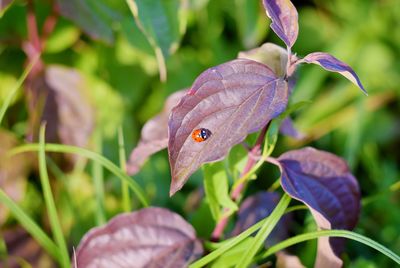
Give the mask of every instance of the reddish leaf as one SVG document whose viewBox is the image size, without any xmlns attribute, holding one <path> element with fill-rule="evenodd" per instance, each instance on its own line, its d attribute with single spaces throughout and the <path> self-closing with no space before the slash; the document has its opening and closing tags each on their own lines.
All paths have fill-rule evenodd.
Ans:
<svg viewBox="0 0 400 268">
<path fill-rule="evenodd" d="M 300 60 L 299 63 L 305 62 L 306 63 L 311 63 L 319 65 L 326 70 L 339 73 L 345 77 L 362 90 L 366 95 L 367 93 L 357 75 L 352 68 L 345 63 L 339 60 L 333 56 L 327 53 L 320 52 L 316 52 L 307 55 L 304 59 Z"/>
<path fill-rule="evenodd" d="M 11 157 L 6 157 L 7 151 L 18 145 L 18 142 L 16 138 L 12 133 L 0 130 L 0 188 L 11 198 L 16 202 L 20 201 L 24 198 L 26 183 L 26 178 L 28 174 L 30 163 L 30 156 L 25 154 L 21 154 Z M 8 213 L 8 209 L 0 202 L 0 225 L 2 225 L 7 217 Z"/>
<path fill-rule="evenodd" d="M 287 46 L 287 47 L 291 48 L 297 39 L 299 29 L 298 22 L 298 14 L 296 9 L 290 0 L 263 0 L 263 3 L 266 10 L 268 16 L 272 22 L 270 26 L 273 30 Z"/>
<path fill-rule="evenodd" d="M 78 246 L 76 254 L 77 267 L 105 267 L 109 268 L 116 267 L 185 267 L 192 261 L 200 256 L 203 252 L 201 244 L 197 241 L 194 229 L 179 215 L 162 208 L 148 208 L 135 212 L 118 215 L 111 220 L 105 226 L 94 228 L 85 235 Z"/>
<path fill-rule="evenodd" d="M 271 120 L 283 112 L 286 107 L 288 99 L 288 90 L 286 81 L 278 77 L 266 66 L 254 61 L 243 59 L 237 59 L 206 70 L 196 80 L 188 93 L 172 111 L 169 122 L 169 142 L 168 147 L 172 178 L 170 192 L 171 196 L 182 187 L 190 175 L 199 168 L 201 164 L 220 160 L 227 154 L 231 147 L 243 141 L 248 134 L 259 130 Z M 203 128 L 212 132 L 208 139 L 203 142 L 195 142 L 192 137 L 192 131 Z"/>
<path fill-rule="evenodd" d="M 35 141 L 38 139 L 38 129 L 41 121 L 47 121 L 46 134 L 46 142 L 55 142 L 82 147 L 86 146 L 94 124 L 94 117 L 92 109 L 85 98 L 84 89 L 85 91 L 83 80 L 77 71 L 59 66 L 50 66 L 45 70 L 44 74 L 37 77 L 29 84 L 28 99 L 30 114 L 30 127 L 28 135 L 28 140 Z M 73 161 L 76 157 L 74 156 L 68 156 Z"/>
<path fill-rule="evenodd" d="M 145 162 L 148 157 L 161 150 L 167 148 L 168 142 L 168 119 L 171 112 L 172 108 L 176 106 L 181 98 L 186 94 L 186 90 L 182 90 L 174 93 L 168 97 L 165 103 L 163 110 L 157 115 L 146 122 L 142 129 L 141 134 L 141 138 L 138 144 L 131 153 L 130 158 L 127 164 L 127 170 L 128 174 L 133 175 L 137 173 Z"/>
<path fill-rule="evenodd" d="M 318 225 L 322 229 L 345 229 L 352 230 L 357 223 L 360 210 L 360 192 L 358 184 L 356 180 L 350 172 L 348 167 L 344 160 L 330 153 L 318 150 L 310 147 L 285 153 L 278 158 L 282 174 L 281 184 L 284 190 L 292 197 L 306 204 L 310 209 Z M 320 238 L 318 242 L 318 254 L 316 263 L 316 267 L 329 267 L 339 267 L 342 262 L 337 256 L 342 252 L 344 239 L 334 238 Z"/>
</svg>

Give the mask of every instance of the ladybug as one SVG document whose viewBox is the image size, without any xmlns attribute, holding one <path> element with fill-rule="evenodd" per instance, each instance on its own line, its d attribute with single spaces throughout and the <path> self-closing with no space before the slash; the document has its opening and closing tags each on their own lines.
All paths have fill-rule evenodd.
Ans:
<svg viewBox="0 0 400 268">
<path fill-rule="evenodd" d="M 202 142 L 207 140 L 211 135 L 212 134 L 210 130 L 203 128 L 199 128 L 201 129 L 197 129 L 192 132 L 192 139 L 196 142 Z"/>
</svg>

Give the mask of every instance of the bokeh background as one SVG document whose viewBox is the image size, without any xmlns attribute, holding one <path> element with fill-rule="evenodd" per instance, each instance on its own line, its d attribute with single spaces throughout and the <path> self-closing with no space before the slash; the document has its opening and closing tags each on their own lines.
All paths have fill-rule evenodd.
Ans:
<svg viewBox="0 0 400 268">
<path fill-rule="evenodd" d="M 43 43 L 41 60 L 43 65 L 36 76 L 30 75 L 13 100 L 0 126 L 0 156 L 16 145 L 36 138 L 39 117 L 46 118 L 48 122 L 48 140 L 83 146 L 100 153 L 115 163 L 119 164 L 118 127 L 123 130 L 127 158 L 138 141 L 142 125 L 161 110 L 166 97 L 175 91 L 189 87 L 197 76 L 207 68 L 235 58 L 239 52 L 259 46 L 266 41 L 284 45 L 269 28 L 269 22 L 259 0 L 189 0 L 151 1 L 142 7 L 148 12 L 140 17 L 148 36 L 140 32 L 126 1 L 110 1 L 16 0 L 5 6 L 10 1 L 2 1 L 0 15 L 0 106 L 32 58 L 29 46 L 32 41 L 29 14 L 34 14 Z M 363 204 L 359 223 L 355 231 L 374 239 L 400 255 L 400 5 L 398 0 L 301 0 L 293 1 L 299 12 L 300 34 L 293 49 L 299 57 L 315 51 L 329 52 L 353 67 L 369 93 L 368 97 L 340 75 L 329 73 L 316 66 L 302 66 L 297 73 L 298 81 L 290 101 L 310 100 L 309 104 L 294 114 L 295 126 L 308 137 L 301 142 L 282 136 L 273 155 L 279 155 L 283 151 L 308 145 L 332 152 L 346 159 L 360 184 Z M 49 165 L 52 187 L 64 234 L 71 246 L 76 245 L 88 230 L 123 211 L 120 180 L 85 159 L 49 155 Z M 151 157 L 134 179 L 141 184 L 151 198 L 152 205 L 166 207 L 178 212 L 192 223 L 201 237 L 208 238 L 214 226 L 207 205 L 201 198 L 202 172 L 195 173 L 182 190 L 172 198 L 168 197 L 170 177 L 166 150 Z M 11 197 L 38 223 L 49 230 L 49 225 L 39 180 L 35 155 L 22 155 L 10 161 L 0 158 L 0 187 Z M 14 258 L 15 262 L 38 267 L 52 266 L 52 261 L 20 226 L 4 206 L 0 205 L 0 259 Z M 344 258 L 346 267 L 393 267 L 392 261 L 365 246 L 349 240 Z M 249 190 L 254 192 L 268 188 L 276 176 L 276 170 L 266 166 Z M 306 266 L 312 265 L 315 255 L 315 242 L 308 242 L 294 249 Z M 95 193 L 94 177 L 104 180 L 104 217 L 99 216 Z M 303 218 L 294 229 L 299 233 L 315 228 L 312 219 L 305 211 L 296 216 Z M 160 81 L 159 69 L 160 53 L 165 57 L 167 77 L 165 82 Z M 55 95 L 53 103 L 40 106 L 43 91 Z M 140 205 L 133 196 L 133 209 Z M 68 93 L 72 88 L 80 94 Z M 159 48 L 158 57 L 154 49 L 155 45 Z M 73 111 L 72 115 L 62 111 Z"/>
</svg>

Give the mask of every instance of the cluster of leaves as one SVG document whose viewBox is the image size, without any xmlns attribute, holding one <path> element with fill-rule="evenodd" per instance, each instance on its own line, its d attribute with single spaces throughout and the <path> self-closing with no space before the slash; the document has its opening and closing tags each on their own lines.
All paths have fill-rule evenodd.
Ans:
<svg viewBox="0 0 400 268">
<path fill-rule="evenodd" d="M 125 174 L 125 170 L 131 175 L 139 173 L 147 158 L 162 149 L 168 148 L 171 176 L 170 196 L 180 190 L 194 172 L 203 166 L 205 196 L 216 226 L 212 235 L 212 240 L 222 240 L 229 218 L 237 212 L 238 217 L 231 238 L 219 243 L 204 243 L 211 253 L 201 258 L 205 252 L 192 226 L 177 214 L 168 210 L 154 207 L 116 216 L 103 226 L 94 228 L 83 237 L 71 262 L 78 267 L 92 267 L 129 266 L 133 263 L 141 266 L 183 267 L 197 259 L 191 266 L 198 267 L 211 263 L 214 267 L 245 266 L 262 261 L 276 252 L 277 265 L 291 267 L 302 265 L 298 258 L 280 250 L 292 244 L 318 237 L 316 267 L 338 267 L 342 265 L 341 255 L 344 249 L 344 239 L 323 236 L 347 237 L 370 245 L 398 262 L 399 257 L 375 242 L 347 231 L 333 231 L 310 233 L 308 237 L 296 237 L 288 240 L 292 219 L 286 213 L 291 198 L 301 201 L 311 212 L 319 229 L 339 229 L 352 230 L 357 223 L 360 211 L 360 187 L 344 160 L 333 154 L 309 147 L 288 151 L 275 158 L 271 157 L 277 143 L 278 132 L 298 139 L 305 138 L 293 125 L 290 115 L 306 103 L 289 103 L 295 93 L 295 72 L 300 64 L 311 63 L 344 76 L 365 92 L 360 80 L 350 67 L 327 53 L 315 52 L 301 58 L 291 52 L 298 36 L 298 12 L 289 0 L 264 0 L 262 4 L 271 22 L 271 28 L 286 45 L 286 49 L 267 43 L 256 49 L 239 53 L 238 58 L 211 68 L 199 75 L 189 89 L 175 92 L 166 100 L 162 113 L 148 121 L 142 129 L 141 138 L 125 167 L 122 131 L 120 131 L 121 169 L 97 153 L 82 148 L 88 144 L 96 120 L 100 121 L 108 112 L 101 109 L 94 111 L 87 99 L 82 74 L 74 69 L 44 63 L 42 53 L 51 47 L 51 40 L 47 39 L 55 24 L 55 19 L 60 15 L 73 21 L 92 38 L 113 44 L 116 37 L 110 25 L 113 19 L 122 20 L 122 14 L 109 12 L 102 3 L 95 1 L 71 1 L 57 0 L 53 10 L 43 24 L 42 35 L 38 36 L 32 8 L 32 1 L 28 1 L 28 41 L 20 44 L 28 58 L 29 66 L 20 83 L 28 76 L 25 84 L 29 118 L 25 133 L 28 141 L 41 143 L 26 145 L 12 150 L 19 142 L 11 133 L 0 132 L 6 141 L 0 151 L 0 181 L 1 185 L 0 200 L 10 209 L 25 228 L 62 266 L 69 266 L 68 252 L 61 230 L 48 180 L 45 151 L 63 153 L 62 158 L 56 158 L 56 165 L 48 159 L 49 168 L 53 167 L 53 173 L 61 173 L 57 165 L 66 171 L 79 165 L 82 156 L 94 160 L 93 174 L 97 197 L 102 195 L 99 164 L 121 179 L 125 211 L 131 211 L 128 185 L 145 207 L 148 203 L 145 191 Z M 161 81 L 167 79 L 166 59 L 177 49 L 180 39 L 186 28 L 186 1 L 126 1 L 135 19 L 133 37 L 145 40 L 144 50 L 153 49 Z M 17 200 L 22 198 L 13 192 L 16 186 L 23 187 L 24 177 L 35 162 L 18 153 L 38 150 L 41 185 L 55 243 L 8 197 Z M 281 177 L 271 191 L 258 193 L 240 202 L 248 183 L 266 161 L 279 167 Z M 195 142 L 192 138 L 192 131 L 205 127 L 212 135 L 203 142 Z M 11 93 L 0 111 L 0 122 L 19 86 Z M 104 221 L 104 209 L 99 201 L 98 225 Z M 246 145 L 254 132 L 260 134 L 252 147 Z M 268 249 L 264 254 L 256 255 L 264 242 Z M 279 182 L 284 192 L 280 200 L 276 189 Z M 0 6 L 2 13 L 12 1 L 4 1 Z M 251 47 L 255 41 L 244 37 L 244 44 Z M 4 234 L 5 241 L 13 245 L 12 235 Z M 14 232 L 24 238 L 27 234 L 19 228 Z M 94 95 L 101 95 L 102 85 L 97 80 L 99 91 Z M 132 31 L 132 25 L 127 23 L 121 26 Z M 244 36 L 249 29 L 244 27 L 239 29 Z M 17 178 L 10 188 L 9 178 Z M 16 159 L 24 165 L 11 165 Z M 64 144 L 45 144 L 45 141 Z M 208 164 L 223 159 L 228 161 Z M 41 251 L 37 246 L 32 252 Z M 25 254 L 17 251 L 12 255 Z M 14 156 L 6 155 L 11 150 Z M 45 132 L 44 121 L 48 124 Z"/>
</svg>

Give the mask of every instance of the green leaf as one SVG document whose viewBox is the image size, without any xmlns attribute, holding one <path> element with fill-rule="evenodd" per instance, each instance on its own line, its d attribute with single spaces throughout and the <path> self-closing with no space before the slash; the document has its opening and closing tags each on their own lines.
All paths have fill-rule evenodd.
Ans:
<svg viewBox="0 0 400 268">
<path fill-rule="evenodd" d="M 102 40 L 107 43 L 114 43 L 114 34 L 111 27 L 111 18 L 109 18 L 105 11 L 109 7 L 107 7 L 98 1 L 84 0 L 57 0 L 61 14 L 75 22 L 78 26 L 82 28 L 84 32 L 94 39 Z"/>
<path fill-rule="evenodd" d="M 81 33 L 80 32 L 78 28 L 72 25 L 57 26 L 61 23 L 59 22 L 57 25 L 56 29 L 54 30 L 46 41 L 45 46 L 45 52 L 48 53 L 58 53 L 67 49 L 74 45 L 79 39 Z M 63 20 L 61 20 L 62 24 Z"/>
<path fill-rule="evenodd" d="M 232 201 L 229 195 L 228 188 L 228 179 L 223 162 L 218 162 L 214 163 L 207 164 L 203 166 L 204 182 L 205 191 L 213 218 L 217 221 L 221 218 L 221 208 L 225 208 L 228 209 L 227 213 L 231 213 L 237 210 L 238 208 L 235 202 Z"/>
<path fill-rule="evenodd" d="M 179 45 L 181 37 L 186 29 L 186 13 L 183 5 L 185 1 L 183 0 L 126 0 L 129 6 L 138 26 L 145 35 L 155 52 L 159 67 L 160 75 L 160 79 L 165 82 L 166 78 L 166 72 L 165 59 L 170 55 L 175 52 Z"/>
<path fill-rule="evenodd" d="M 308 101 L 301 101 L 296 103 L 289 106 L 283 113 L 273 120 L 272 120 L 269 128 L 266 134 L 265 139 L 263 154 L 269 156 L 273 151 L 277 142 L 278 138 L 279 130 L 280 126 L 284 119 L 292 113 L 311 103 Z"/>
<path fill-rule="evenodd" d="M 269 31 L 268 22 L 265 18 L 265 11 L 263 10 L 259 0 L 236 0 L 235 3 L 236 22 L 238 27 L 240 37 L 243 44 L 245 48 L 252 48 L 258 45 L 265 37 Z"/>
</svg>

